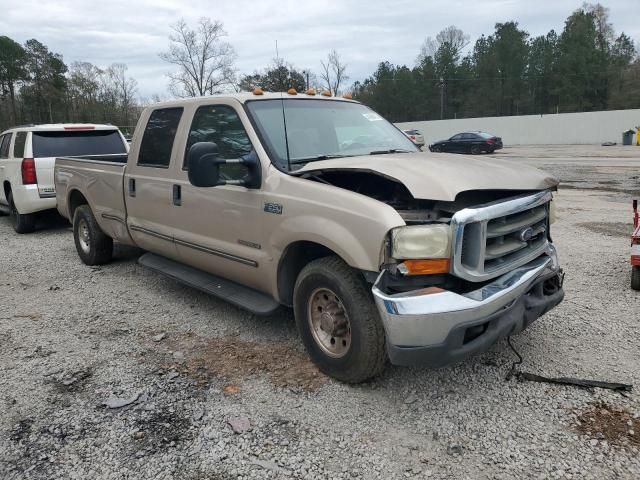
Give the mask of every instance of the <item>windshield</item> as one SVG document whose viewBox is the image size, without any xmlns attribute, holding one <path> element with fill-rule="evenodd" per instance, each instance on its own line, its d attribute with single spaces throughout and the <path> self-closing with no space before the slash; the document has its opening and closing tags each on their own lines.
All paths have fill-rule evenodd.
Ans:
<svg viewBox="0 0 640 480">
<path fill-rule="evenodd" d="M 417 147 L 399 130 L 376 113 L 361 104 L 341 101 L 302 99 L 273 99 L 247 102 L 247 108 L 275 165 L 282 170 L 296 170 L 306 163 L 313 161 L 352 156 L 417 151 Z"/>
<path fill-rule="evenodd" d="M 88 155 L 127 154 L 126 148 L 118 130 L 92 130 L 86 131 L 82 131 L 46 131 L 33 132 L 32 143 L 33 141 L 33 153 L 34 157 L 55 157 Z"/>
</svg>

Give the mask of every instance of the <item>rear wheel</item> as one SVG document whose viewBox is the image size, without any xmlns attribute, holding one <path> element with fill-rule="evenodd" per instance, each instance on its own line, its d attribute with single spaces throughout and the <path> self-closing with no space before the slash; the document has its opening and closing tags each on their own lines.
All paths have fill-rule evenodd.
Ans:
<svg viewBox="0 0 640 480">
<path fill-rule="evenodd" d="M 480 146 L 476 145 L 472 145 L 470 149 L 470 153 L 474 155 L 480 154 L 481 152 Z"/>
<path fill-rule="evenodd" d="M 8 195 L 8 202 L 10 211 L 10 215 L 12 222 L 14 230 L 19 234 L 30 233 L 35 230 L 35 214 L 20 214 L 17 209 L 14 202 L 12 191 Z"/>
<path fill-rule="evenodd" d="M 98 265 L 107 263 L 111 260 L 113 253 L 113 240 L 104 233 L 99 226 L 89 206 L 87 205 L 81 205 L 76 210 L 73 219 L 73 228 L 75 245 L 79 256 L 83 262 L 88 265 Z"/>
<path fill-rule="evenodd" d="M 297 326 L 305 346 L 311 358 L 325 374 L 344 382 L 358 383 L 378 375 L 384 368 L 386 358 L 384 330 L 370 291 L 361 275 L 336 256 L 320 258 L 310 263 L 302 270 L 297 279 L 294 291 L 294 309 Z"/>
<path fill-rule="evenodd" d="M 635 290 L 640 290 L 640 266 L 633 266 L 632 268 L 631 283 L 631 288 Z"/>
</svg>

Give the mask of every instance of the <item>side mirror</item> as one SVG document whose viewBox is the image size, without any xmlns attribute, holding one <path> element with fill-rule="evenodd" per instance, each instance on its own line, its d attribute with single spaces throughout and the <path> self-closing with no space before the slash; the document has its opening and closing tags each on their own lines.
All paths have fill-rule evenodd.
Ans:
<svg viewBox="0 0 640 480">
<path fill-rule="evenodd" d="M 188 177 L 191 184 L 197 187 L 213 187 L 223 185 L 236 185 L 254 189 L 260 187 L 261 175 L 260 166 L 257 156 L 253 151 L 243 159 L 233 160 L 227 160 L 220 158 L 218 146 L 212 142 L 197 142 L 189 150 L 187 155 Z M 227 180 L 221 179 L 220 172 L 220 165 L 225 164 L 240 164 L 246 166 L 247 170 L 247 174 L 243 179 L 237 180 Z"/>
<path fill-rule="evenodd" d="M 188 177 L 191 184 L 197 187 L 211 187 L 220 185 L 220 171 L 219 166 L 226 162 L 219 157 L 219 150 L 217 145 L 212 142 L 197 142 L 189 150 L 187 155 Z"/>
</svg>

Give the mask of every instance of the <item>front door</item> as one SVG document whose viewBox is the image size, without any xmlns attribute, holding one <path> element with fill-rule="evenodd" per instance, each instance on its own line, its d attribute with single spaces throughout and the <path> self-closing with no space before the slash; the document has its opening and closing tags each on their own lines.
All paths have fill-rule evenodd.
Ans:
<svg viewBox="0 0 640 480">
<path fill-rule="evenodd" d="M 266 276 L 261 273 L 267 261 L 267 249 L 262 240 L 263 196 L 261 190 L 234 185 L 227 185 L 205 188 L 192 186 L 188 180 L 187 163 L 187 152 L 192 145 L 198 142 L 213 142 L 218 146 L 220 158 L 227 160 L 235 160 L 256 154 L 241 115 L 241 111 L 236 109 L 237 102 L 219 100 L 215 103 L 197 106 L 190 114 L 191 120 L 177 165 L 175 188 L 179 189 L 180 216 L 176 220 L 176 246 L 181 259 L 184 263 L 231 280 L 266 291 Z M 220 166 L 221 178 L 228 180 L 242 180 L 247 173 L 247 168 L 237 163 Z"/>
<path fill-rule="evenodd" d="M 135 143 L 137 151 L 132 152 L 137 161 L 128 163 L 124 180 L 124 193 L 126 198 L 127 222 L 130 233 L 136 244 L 143 249 L 174 259 L 178 258 L 174 240 L 177 217 L 181 214 L 173 207 L 173 165 L 176 161 L 177 153 L 175 140 L 183 114 L 183 107 L 153 109 L 148 117 L 141 141 Z M 143 125 L 144 120 L 139 124 Z"/>
</svg>

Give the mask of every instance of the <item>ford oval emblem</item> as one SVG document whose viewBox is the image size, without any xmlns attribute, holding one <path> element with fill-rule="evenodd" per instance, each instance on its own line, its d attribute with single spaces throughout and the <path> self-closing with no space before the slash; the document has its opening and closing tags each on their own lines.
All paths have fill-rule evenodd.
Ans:
<svg viewBox="0 0 640 480">
<path fill-rule="evenodd" d="M 520 240 L 524 242 L 528 242 L 532 238 L 534 233 L 533 228 L 529 227 L 520 231 L 519 236 Z"/>
</svg>

